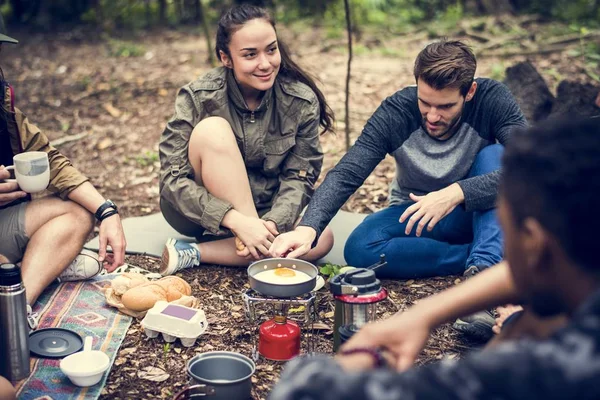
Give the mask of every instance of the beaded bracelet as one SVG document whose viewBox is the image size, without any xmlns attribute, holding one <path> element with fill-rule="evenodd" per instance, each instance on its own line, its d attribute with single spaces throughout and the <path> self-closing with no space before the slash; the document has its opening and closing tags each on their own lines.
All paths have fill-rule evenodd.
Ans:
<svg viewBox="0 0 600 400">
<path fill-rule="evenodd" d="M 375 348 L 352 348 L 354 349 L 343 350 L 338 354 L 345 355 L 350 355 L 359 353 L 363 353 L 371 355 L 375 362 L 374 366 L 377 368 L 388 367 L 387 362 L 383 356 L 380 350 Z"/>
</svg>

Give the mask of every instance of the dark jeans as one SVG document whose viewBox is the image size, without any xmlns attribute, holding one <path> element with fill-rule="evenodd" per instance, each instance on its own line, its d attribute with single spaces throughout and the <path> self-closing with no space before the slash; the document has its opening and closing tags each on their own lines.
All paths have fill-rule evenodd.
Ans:
<svg viewBox="0 0 600 400">
<path fill-rule="evenodd" d="M 458 206 L 448 215 L 436 224 L 431 233 L 424 229 L 420 238 L 415 236 L 416 224 L 408 237 L 405 233 L 406 223 L 399 223 L 399 218 L 411 203 L 387 207 L 369 216 L 353 231 L 345 245 L 344 255 L 349 266 L 366 267 L 379 261 L 379 254 L 385 254 L 388 265 L 377 271 L 378 277 L 400 279 L 461 274 L 468 266 L 475 265 L 482 267 L 488 267 L 502 260 L 502 234 L 496 216 L 495 208 L 484 211 L 466 212 L 463 206 Z M 477 156 L 469 173 L 469 177 L 482 175 L 499 169 L 503 150 L 502 145 L 496 144 L 483 148 Z"/>
</svg>

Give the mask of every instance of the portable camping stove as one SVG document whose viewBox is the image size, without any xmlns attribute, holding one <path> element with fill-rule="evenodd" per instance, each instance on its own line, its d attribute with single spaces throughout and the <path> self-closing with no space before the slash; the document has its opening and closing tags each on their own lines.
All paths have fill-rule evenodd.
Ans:
<svg viewBox="0 0 600 400">
<path fill-rule="evenodd" d="M 309 329 L 305 341 L 306 353 L 314 352 L 314 323 L 316 319 L 315 294 L 314 292 L 291 298 L 283 298 L 264 295 L 252 289 L 248 289 L 242 293 L 246 314 L 249 322 L 254 323 L 258 321 L 257 315 L 262 314 L 257 308 L 261 305 L 267 305 L 271 307 L 275 315 L 272 319 L 262 322 L 258 328 L 258 335 L 254 334 L 255 342 L 253 353 L 255 361 L 261 355 L 267 359 L 277 361 L 286 361 L 298 355 L 301 347 L 300 331 L 303 326 Z M 301 317 L 292 319 L 288 315 L 290 307 L 304 307 Z M 258 345 L 255 343 L 258 336 Z"/>
</svg>

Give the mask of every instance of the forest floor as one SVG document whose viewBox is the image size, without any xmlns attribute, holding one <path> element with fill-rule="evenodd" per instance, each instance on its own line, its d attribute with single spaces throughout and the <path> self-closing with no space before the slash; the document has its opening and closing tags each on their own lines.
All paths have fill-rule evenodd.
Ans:
<svg viewBox="0 0 600 400">
<path fill-rule="evenodd" d="M 110 38 L 81 31 L 44 35 L 17 31 L 11 33 L 21 41 L 17 46 L 3 45 L 1 63 L 5 76 L 15 86 L 17 106 L 52 140 L 70 139 L 58 146 L 104 195 L 118 203 L 122 217 L 140 216 L 158 212 L 158 143 L 161 132 L 172 113 L 177 89 L 209 69 L 206 44 L 202 36 L 195 32 L 169 31 L 145 32 Z M 169 398 L 186 386 L 185 362 L 196 354 L 210 350 L 230 350 L 250 354 L 254 343 L 256 325 L 246 321 L 240 294 L 248 286 L 245 269 L 214 266 L 204 266 L 180 273 L 192 286 L 194 295 L 200 298 L 210 323 L 209 331 L 192 348 L 184 348 L 178 342 L 166 348 L 161 339 L 146 339 L 137 320 L 133 322 L 121 347 L 102 393 L 102 399 Z M 425 29 L 408 34 L 380 37 L 364 35 L 358 43 L 352 66 L 350 117 L 352 141 L 356 138 L 367 120 L 382 100 L 404 86 L 413 84 L 412 67 L 415 56 L 431 39 Z M 321 29 L 281 29 L 280 34 L 289 44 L 297 61 L 320 80 L 322 88 L 337 117 L 337 134 L 321 137 L 325 155 L 322 177 L 345 154 L 344 95 L 347 56 L 343 38 L 329 39 Z M 462 276 L 403 281 L 383 281 L 390 295 L 380 308 L 381 318 L 407 308 L 422 298 L 459 282 Z M 584 59 L 572 56 L 576 43 L 562 50 L 527 55 L 553 90 L 560 79 L 590 81 Z M 396 168 L 389 157 L 382 162 L 343 207 L 348 211 L 371 213 L 386 205 L 389 184 Z M 448 324 L 437 329 L 417 362 L 424 363 L 442 359 L 459 357 L 473 347 L 460 339 Z M 332 352 L 333 301 L 327 292 L 319 294 L 318 308 L 320 327 L 313 340 L 318 351 Z M 253 378 L 255 399 L 264 399 L 280 373 L 281 363 L 260 360 Z M 477 76 L 501 78 L 505 68 L 526 58 L 522 55 L 491 55 L 479 57 Z M 468 40 L 477 50 L 502 46 L 491 42 L 492 32 L 487 39 L 469 32 L 452 36 Z M 158 269 L 158 260 L 143 256 L 127 256 L 127 262 L 154 271 Z M 143 369 L 149 365 L 165 372 L 162 382 L 149 380 Z M 527 28 L 541 33 L 549 27 L 533 21 Z"/>
</svg>

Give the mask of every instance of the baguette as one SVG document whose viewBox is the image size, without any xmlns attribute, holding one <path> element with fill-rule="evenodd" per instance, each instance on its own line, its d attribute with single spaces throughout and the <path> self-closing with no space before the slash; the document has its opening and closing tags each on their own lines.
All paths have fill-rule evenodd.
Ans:
<svg viewBox="0 0 600 400">
<path fill-rule="evenodd" d="M 156 283 L 146 283 L 146 284 L 132 288 L 122 295 L 121 299 L 124 306 L 130 310 L 135 311 L 146 311 L 154 306 L 157 301 L 162 300 L 167 301 L 167 291 L 160 285 Z"/>
</svg>

